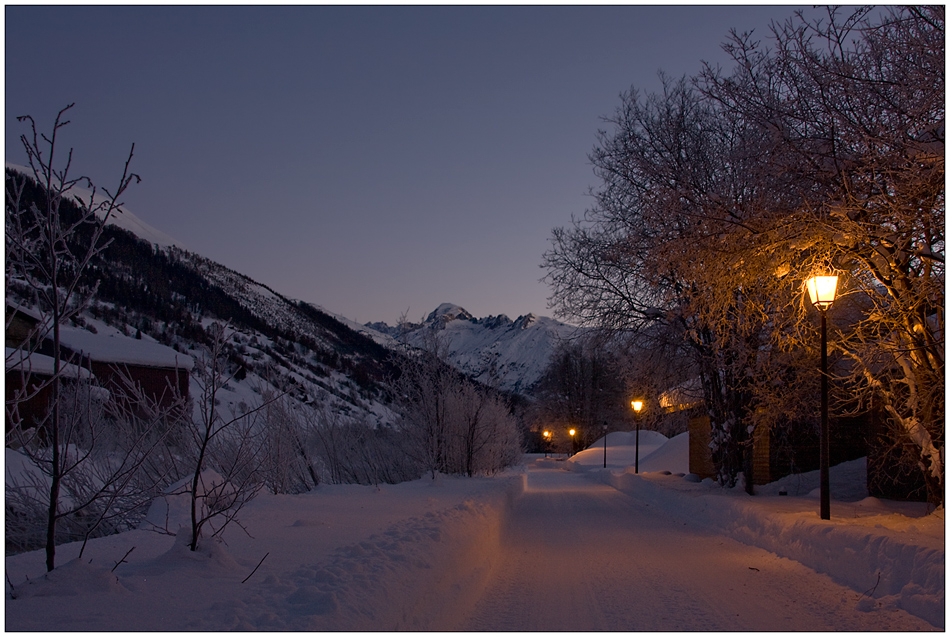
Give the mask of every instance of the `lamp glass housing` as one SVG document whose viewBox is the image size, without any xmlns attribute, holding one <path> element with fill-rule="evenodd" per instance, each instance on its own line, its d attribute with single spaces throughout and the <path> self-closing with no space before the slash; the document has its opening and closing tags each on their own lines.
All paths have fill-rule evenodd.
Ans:
<svg viewBox="0 0 950 637">
<path fill-rule="evenodd" d="M 642 408 L 643 404 L 643 402 L 639 400 L 633 400 L 635 401 L 631 401 L 631 405 L 635 412 L 640 412 Z"/>
<path fill-rule="evenodd" d="M 824 275 L 822 276 L 815 276 L 807 280 L 806 285 L 811 302 L 815 307 L 822 311 L 827 310 L 835 300 L 838 277 L 834 275 Z"/>
</svg>

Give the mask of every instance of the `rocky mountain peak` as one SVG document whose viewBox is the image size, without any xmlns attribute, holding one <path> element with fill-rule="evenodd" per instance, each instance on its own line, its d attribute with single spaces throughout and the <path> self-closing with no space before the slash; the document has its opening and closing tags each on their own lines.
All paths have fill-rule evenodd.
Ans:
<svg viewBox="0 0 950 637">
<path fill-rule="evenodd" d="M 465 320 L 474 320 L 473 316 L 463 308 L 457 305 L 449 303 L 443 303 L 431 313 L 430 313 L 425 322 L 426 324 L 441 323 L 442 325 L 456 319 Z"/>
<path fill-rule="evenodd" d="M 529 327 L 536 322 L 537 318 L 533 313 L 530 313 L 525 315 L 519 316 L 514 322 L 514 327 L 517 329 L 525 329 Z"/>
</svg>

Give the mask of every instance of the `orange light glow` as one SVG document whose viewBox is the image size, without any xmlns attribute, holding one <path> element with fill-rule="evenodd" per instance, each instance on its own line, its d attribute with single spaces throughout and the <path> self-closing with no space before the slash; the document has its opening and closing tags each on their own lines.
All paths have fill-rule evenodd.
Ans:
<svg viewBox="0 0 950 637">
<path fill-rule="evenodd" d="M 576 431 L 575 429 L 570 429 L 569 432 L 570 435 L 573 436 L 575 435 Z"/>
<path fill-rule="evenodd" d="M 631 405 L 635 412 L 639 413 L 641 410 L 643 405 L 643 401 L 637 400 L 633 400 L 635 401 L 631 401 Z"/>
</svg>

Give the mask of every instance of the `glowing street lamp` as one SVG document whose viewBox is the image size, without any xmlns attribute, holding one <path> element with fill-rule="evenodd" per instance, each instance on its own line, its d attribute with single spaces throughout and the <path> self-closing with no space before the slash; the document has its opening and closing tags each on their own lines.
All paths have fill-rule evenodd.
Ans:
<svg viewBox="0 0 950 637">
<path fill-rule="evenodd" d="M 635 413 L 636 431 L 635 471 L 638 475 L 639 455 L 639 414 L 643 406 L 643 401 L 639 400 L 635 400 L 630 402 Z"/>
<path fill-rule="evenodd" d="M 806 284 L 811 303 L 818 309 L 823 312 L 827 310 L 835 300 L 838 277 L 834 275 L 824 275 L 822 276 L 815 276 L 807 280 Z"/>
<path fill-rule="evenodd" d="M 548 430 L 544 430 L 543 434 L 545 446 L 545 459 L 548 455 L 548 451 L 550 447 L 551 436 L 551 432 Z"/>
<path fill-rule="evenodd" d="M 836 296 L 838 277 L 833 275 L 813 276 L 805 282 L 811 303 L 819 310 L 821 317 L 821 417 L 820 440 L 820 519 L 830 520 L 829 450 L 828 401 L 827 348 L 826 319 L 826 313 L 834 301 Z"/>
<path fill-rule="evenodd" d="M 576 442 L 574 437 L 576 433 L 576 430 L 572 428 L 572 429 L 568 430 L 571 437 L 572 443 L 571 448 L 571 452 L 572 456 L 575 452 L 576 448 Z"/>
</svg>

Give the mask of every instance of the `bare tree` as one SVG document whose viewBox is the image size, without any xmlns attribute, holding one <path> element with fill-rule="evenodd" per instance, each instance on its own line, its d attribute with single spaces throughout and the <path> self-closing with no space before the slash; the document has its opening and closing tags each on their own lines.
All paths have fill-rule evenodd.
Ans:
<svg viewBox="0 0 950 637">
<path fill-rule="evenodd" d="M 852 362 L 836 369 L 851 374 L 849 387 L 863 386 L 879 399 L 908 444 L 916 445 L 935 502 L 943 499 L 944 79 L 943 7 L 887 9 L 871 21 L 863 8 L 842 17 L 832 9 L 827 21 L 809 23 L 800 16 L 773 28 L 774 49 L 764 49 L 748 35 L 734 35 L 728 49 L 738 63 L 731 74 L 710 68 L 694 81 L 666 82 L 662 93 L 644 96 L 630 90 L 590 158 L 603 184 L 594 194 L 596 205 L 570 229 L 557 229 L 545 261 L 558 315 L 616 330 L 640 330 L 654 320 L 681 332 L 694 355 L 713 429 L 714 454 L 723 482 L 730 482 L 747 461 L 751 430 L 768 423 L 767 413 L 796 412 L 793 387 L 810 384 L 809 376 L 787 372 L 806 368 L 816 354 L 813 322 L 803 298 L 803 282 L 819 268 L 833 266 L 844 276 L 849 314 L 834 348 Z"/>
<path fill-rule="evenodd" d="M 218 394 L 237 372 L 227 373 L 225 347 L 228 337 L 228 326 L 216 322 L 207 330 L 211 337 L 211 343 L 205 356 L 196 361 L 194 377 L 200 393 L 196 396 L 198 412 L 189 424 L 191 462 L 190 483 L 174 494 L 189 493 L 191 526 L 189 547 L 194 552 L 206 526 L 213 529 L 211 536 L 218 536 L 230 523 L 235 521 L 243 506 L 253 499 L 264 485 L 262 472 L 266 447 L 261 415 L 262 410 L 279 399 L 280 395 L 265 397 L 261 404 L 242 413 L 229 413 L 219 407 Z"/>
<path fill-rule="evenodd" d="M 24 197 L 25 181 L 8 176 L 6 192 L 6 218 L 7 282 L 14 278 L 29 288 L 38 299 L 43 316 L 34 334 L 26 341 L 29 355 L 46 338 L 52 345 L 52 373 L 47 382 L 51 395 L 51 413 L 44 426 L 49 448 L 48 468 L 49 486 L 46 550 L 47 570 L 55 568 L 56 526 L 62 517 L 59 513 L 63 476 L 79 466 L 65 454 L 62 426 L 63 397 L 61 393 L 63 365 L 60 343 L 60 327 L 71 318 L 79 314 L 95 292 L 96 284 L 84 287 L 83 276 L 91 261 L 109 245 L 101 236 L 112 215 L 120 212 L 120 198 L 133 181 L 139 181 L 139 177 L 129 171 L 134 149 L 133 145 L 118 185 L 113 192 L 103 190 L 105 196 L 100 198 L 95 187 L 87 177 L 71 177 L 72 150 L 67 151 L 65 160 L 60 164 L 57 137 L 61 129 L 69 123 L 64 117 L 71 104 L 58 112 L 51 135 L 39 134 L 32 116 L 19 117 L 18 121 L 30 123 L 31 133 L 20 138 L 36 181 L 44 191 L 42 201 L 27 204 Z M 26 389 L 7 399 L 7 414 L 17 415 L 19 405 L 42 389 L 35 385 L 32 391 Z M 91 192 L 86 200 L 73 196 L 73 188 L 84 182 Z M 78 203 L 78 215 L 70 216 L 64 205 L 68 198 Z M 24 351 L 12 354 L 22 358 Z"/>
<path fill-rule="evenodd" d="M 406 437 L 408 451 L 434 479 L 436 472 L 447 472 L 447 448 L 449 433 L 448 397 L 455 373 L 445 362 L 446 354 L 445 347 L 435 331 L 426 332 L 426 348 L 407 352 L 402 364 L 401 375 L 396 385 L 397 403 L 401 410 L 401 429 Z"/>
<path fill-rule="evenodd" d="M 541 418 L 547 423 L 558 422 L 578 430 L 577 438 L 582 447 L 588 446 L 602 434 L 605 425 L 615 428 L 629 420 L 629 401 L 631 397 L 617 358 L 592 339 L 570 341 L 560 344 L 538 384 L 536 395 Z"/>
<path fill-rule="evenodd" d="M 835 347 L 851 361 L 848 386 L 866 388 L 866 404 L 873 395 L 882 405 L 899 439 L 915 448 L 933 502 L 943 502 L 945 215 L 945 56 L 944 6 L 892 8 L 872 15 L 867 8 L 847 11 L 830 8 L 826 20 L 805 21 L 801 16 L 773 28 L 774 51 L 765 51 L 748 37 L 734 35 L 728 49 L 739 64 L 730 76 L 708 68 L 702 79 L 705 93 L 728 109 L 767 132 L 777 169 L 795 176 L 803 196 L 792 212 L 774 221 L 768 235 L 770 259 L 781 272 L 807 276 L 812 265 L 833 267 L 844 276 L 845 301 L 860 318 L 848 320 Z M 745 250 L 753 265 L 761 256 Z"/>
<path fill-rule="evenodd" d="M 506 404 L 494 390 L 467 379 L 447 364 L 446 346 L 434 329 L 425 333 L 425 348 L 407 352 L 402 361 L 402 374 L 396 385 L 397 403 L 401 416 L 399 428 L 404 439 L 406 452 L 418 462 L 434 477 L 436 472 L 470 475 L 495 472 L 513 463 L 520 457 L 521 441 L 517 422 Z"/>
<path fill-rule="evenodd" d="M 412 440 L 407 440 L 406 432 L 387 425 L 376 425 L 359 418 L 355 419 L 333 411 L 327 405 L 319 409 L 308 407 L 303 412 L 308 415 L 306 430 L 310 439 L 316 441 L 317 455 L 321 466 L 326 468 L 328 482 L 366 484 L 395 483 L 418 478 L 422 472 Z"/>
<path fill-rule="evenodd" d="M 297 493 L 311 490 L 320 484 L 318 465 L 318 459 L 312 451 L 313 425 L 312 408 L 295 402 L 285 395 L 282 399 L 267 404 L 262 413 L 265 424 L 267 452 L 266 453 L 265 480 L 269 489 L 274 493 Z"/>
<path fill-rule="evenodd" d="M 87 377 L 62 387 L 59 430 L 61 435 L 60 496 L 56 513 L 56 542 L 82 540 L 81 556 L 88 539 L 134 528 L 143 517 L 147 506 L 176 477 L 173 464 L 155 461 L 155 451 L 165 445 L 168 432 L 179 422 L 183 400 L 158 401 L 147 395 L 127 377 L 114 387 L 112 394 L 92 384 Z M 25 465 L 21 471 L 11 473 L 7 479 L 7 537 L 9 543 L 25 550 L 37 546 L 40 514 L 48 505 L 48 490 L 53 477 L 52 450 L 44 444 L 37 444 L 36 436 L 14 429 L 12 434 Z"/>
<path fill-rule="evenodd" d="M 552 249 L 544 255 L 554 306 L 560 316 L 610 331 L 657 335 L 659 330 L 680 335 L 702 385 L 713 431 L 714 456 L 723 484 L 734 485 L 748 450 L 750 418 L 755 391 L 760 388 L 748 371 L 768 364 L 768 345 L 781 305 L 762 311 L 753 301 L 765 296 L 753 277 L 737 278 L 736 260 L 722 239 L 736 233 L 754 235 L 759 232 L 758 210 L 778 206 L 755 160 L 762 137 L 702 97 L 688 82 L 664 79 L 663 93 L 644 96 L 631 89 L 611 121 L 615 130 L 601 132 L 591 160 L 604 185 L 593 193 L 597 204 L 569 229 L 555 229 Z"/>
<path fill-rule="evenodd" d="M 454 444 L 450 458 L 456 463 L 454 473 L 462 473 L 470 477 L 480 474 L 493 474 L 516 463 L 521 455 L 521 436 L 517 421 L 505 400 L 497 392 L 463 379 L 450 397 L 450 421 Z"/>
</svg>

